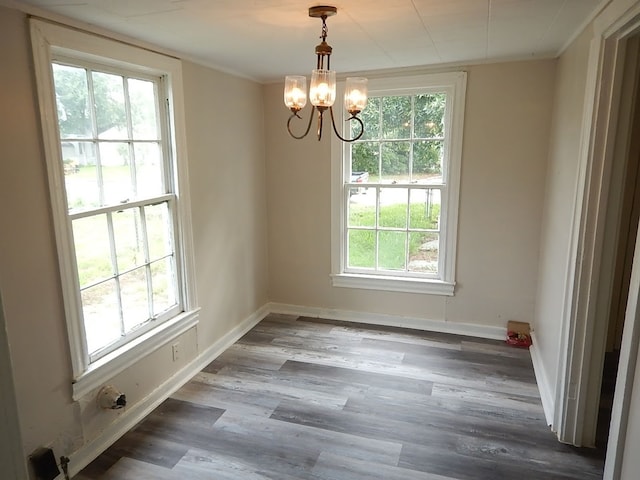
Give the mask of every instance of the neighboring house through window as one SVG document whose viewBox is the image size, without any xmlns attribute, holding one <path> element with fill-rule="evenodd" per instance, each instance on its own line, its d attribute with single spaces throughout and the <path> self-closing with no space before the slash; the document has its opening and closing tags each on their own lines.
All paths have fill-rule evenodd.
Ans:
<svg viewBox="0 0 640 480">
<path fill-rule="evenodd" d="M 458 203 L 466 73 L 450 73 L 370 80 L 368 105 L 361 115 L 365 131 L 362 138 L 352 143 L 340 143 L 334 139 L 333 153 L 334 179 L 333 218 L 333 282 L 335 286 L 453 295 L 455 283 L 455 264 Z M 352 121 L 354 133 L 360 128 Z"/>
<path fill-rule="evenodd" d="M 75 378 L 74 396 L 79 396 L 131 362 L 191 327 L 196 322 L 186 164 L 184 150 L 180 68 L 179 61 L 113 41 L 39 21 L 32 21 L 32 30 L 49 178 Z"/>
</svg>

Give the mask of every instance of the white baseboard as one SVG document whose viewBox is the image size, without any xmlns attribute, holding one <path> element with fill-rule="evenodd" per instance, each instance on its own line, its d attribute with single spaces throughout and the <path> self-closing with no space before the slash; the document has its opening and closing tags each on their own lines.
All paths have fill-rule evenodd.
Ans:
<svg viewBox="0 0 640 480">
<path fill-rule="evenodd" d="M 480 338 L 504 340 L 506 336 L 506 328 L 500 327 L 451 322 L 415 317 L 409 317 L 385 314 L 362 312 L 314 307 L 308 307 L 278 303 L 269 303 L 267 307 L 270 313 L 275 313 L 304 316 L 377 325 L 390 326 L 419 330 L 470 336 Z"/>
<path fill-rule="evenodd" d="M 537 346 L 537 341 L 535 336 L 535 332 L 531 332 L 532 340 L 532 345 L 529 350 L 531 355 L 535 375 L 541 399 L 546 421 L 549 426 L 553 426 L 554 410 L 555 412 L 554 401 L 554 395 L 547 377 Z"/>
<path fill-rule="evenodd" d="M 81 448 L 70 456 L 69 473 L 71 477 L 77 474 L 92 461 L 148 415 L 164 401 L 185 384 L 206 366 L 263 319 L 269 312 L 266 304 L 244 320 L 203 352 L 198 355 L 195 359 L 157 388 L 144 399 L 128 409 L 127 414 L 106 428 L 101 435 Z M 62 473 L 55 480 L 64 480 Z"/>
</svg>

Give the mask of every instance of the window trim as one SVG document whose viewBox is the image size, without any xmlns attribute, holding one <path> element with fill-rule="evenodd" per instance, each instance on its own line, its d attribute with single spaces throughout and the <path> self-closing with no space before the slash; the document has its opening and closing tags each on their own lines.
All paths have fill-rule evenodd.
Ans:
<svg viewBox="0 0 640 480">
<path fill-rule="evenodd" d="M 331 279 L 333 287 L 341 287 L 453 296 L 456 284 L 455 277 L 459 200 L 466 85 L 467 74 L 463 71 L 456 72 L 373 78 L 369 80 L 369 96 L 381 96 L 387 94 L 412 94 L 429 90 L 445 91 L 451 97 L 451 107 L 447 125 L 450 132 L 449 161 L 443 175 L 446 186 L 446 208 L 441 217 L 441 231 L 445 235 L 444 244 L 444 258 L 441 262 L 442 272 L 439 278 L 393 275 L 392 273 L 370 274 L 346 272 L 346 218 L 345 197 L 343 190 L 347 167 L 344 161 L 346 149 L 350 146 L 333 137 L 331 147 L 331 185 L 332 189 L 331 236 L 332 241 L 331 252 Z M 344 107 L 338 107 L 342 112 L 341 118 L 346 119 Z M 344 89 L 344 82 L 340 82 L 339 89 Z M 343 129 L 346 122 L 341 122 L 339 128 Z M 342 92 L 338 92 L 339 99 Z"/>
<path fill-rule="evenodd" d="M 186 149 L 186 136 L 181 62 L 177 59 L 103 37 L 32 18 L 30 24 L 37 87 L 55 237 L 57 248 L 73 376 L 73 396 L 76 400 L 109 378 L 122 371 L 141 358 L 167 343 L 198 323 L 198 312 L 195 279 L 190 198 Z M 73 239 L 64 194 L 64 173 L 57 129 L 57 111 L 54 99 L 52 65 L 54 54 L 108 66 L 124 68 L 159 77 L 165 83 L 168 94 L 166 99 L 169 116 L 170 148 L 173 182 L 175 190 L 176 206 L 176 265 L 183 278 L 179 283 L 183 312 L 161 324 L 102 358 L 91 363 L 87 352 L 81 312 L 82 308 L 76 269 Z"/>
</svg>

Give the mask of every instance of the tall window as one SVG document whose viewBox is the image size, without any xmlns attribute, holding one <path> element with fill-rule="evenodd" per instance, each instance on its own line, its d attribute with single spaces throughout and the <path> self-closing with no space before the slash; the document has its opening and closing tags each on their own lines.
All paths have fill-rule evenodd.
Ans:
<svg viewBox="0 0 640 480">
<path fill-rule="evenodd" d="M 371 81 L 369 102 L 362 114 L 365 132 L 360 140 L 342 145 L 340 149 L 340 189 L 335 203 L 339 204 L 340 225 L 334 225 L 334 231 L 339 233 L 339 250 L 334 261 L 334 285 L 447 294 L 453 294 L 458 194 L 465 74 L 451 74 L 403 78 L 396 81 L 389 79 Z"/>
<path fill-rule="evenodd" d="M 94 360 L 110 352 L 159 320 L 176 314 L 179 308 L 173 218 L 174 190 L 170 175 L 170 155 L 163 140 L 166 127 L 161 120 L 166 117 L 166 110 L 159 101 L 160 79 L 89 67 L 71 59 L 60 58 L 52 63 L 57 113 L 59 140 L 61 146 L 68 219 L 72 232 L 88 355 Z"/>
<path fill-rule="evenodd" d="M 87 373 L 111 362 L 108 371 L 113 374 L 118 357 L 126 353 L 130 361 L 132 349 L 141 355 L 169 339 L 173 328 L 175 336 L 194 321 L 188 203 L 183 195 L 178 195 L 186 186 L 186 172 L 176 128 L 180 123 L 176 117 L 179 79 L 179 69 L 174 60 L 78 32 L 73 32 L 35 20 L 32 27 L 40 96 L 45 134 L 54 216 L 76 380 L 82 380 Z M 87 389 L 100 379 L 89 382 Z"/>
</svg>

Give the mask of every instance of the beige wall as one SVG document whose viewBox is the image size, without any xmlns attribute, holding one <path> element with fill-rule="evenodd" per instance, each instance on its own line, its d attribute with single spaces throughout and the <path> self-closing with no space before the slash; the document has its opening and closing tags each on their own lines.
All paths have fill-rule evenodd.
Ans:
<svg viewBox="0 0 640 480">
<path fill-rule="evenodd" d="M 0 142 L 2 154 L 0 160 L 0 282 L 14 369 L 16 391 L 25 455 L 42 445 L 51 445 L 56 455 L 69 455 L 100 436 L 119 417 L 125 416 L 161 384 L 267 302 L 267 279 L 265 166 L 263 149 L 262 86 L 185 62 L 183 73 L 193 221 L 197 287 L 201 306 L 200 324 L 180 336 L 182 359 L 173 363 L 170 345 L 166 345 L 140 361 L 112 380 L 127 396 L 129 408 L 115 412 L 97 411 L 93 393 L 75 403 L 71 397 L 71 367 L 50 208 L 49 195 L 35 90 L 27 19 L 24 14 L 0 6 L 0 44 L 12 47 L 0 49 L 3 68 L 0 78 Z"/>
<path fill-rule="evenodd" d="M 286 304 L 404 316 L 426 319 L 504 327 L 509 318 L 532 322 L 536 289 L 538 262 L 538 242 L 541 220 L 548 141 L 553 95 L 556 61 L 549 60 L 474 66 L 468 68 L 467 96 L 462 165 L 456 293 L 454 297 L 396 293 L 331 287 L 330 282 L 330 129 L 320 143 L 313 137 L 298 142 L 288 136 L 285 126 L 288 112 L 282 103 L 282 84 L 265 86 L 265 108 L 271 118 L 266 124 L 267 135 L 269 220 L 270 300 Z"/>
<path fill-rule="evenodd" d="M 0 201 L 4 207 L 0 211 L 1 238 L 0 259 L 0 281 L 10 346 L 12 351 L 17 398 L 25 446 L 28 454 L 38 445 L 64 438 L 66 442 L 73 442 L 81 436 L 77 406 L 70 401 L 71 370 L 49 203 L 49 197 L 31 65 L 31 55 L 26 16 L 3 8 L 0 15 L 0 43 L 11 48 L 1 48 L 3 70 L 0 82 L 0 102 L 4 113 L 0 118 L 0 143 L 2 150 L 0 165 Z"/>
<path fill-rule="evenodd" d="M 267 250 L 266 239 L 267 219 L 264 141 L 264 123 L 262 113 L 262 87 L 258 84 L 185 62 L 183 67 L 192 210 L 198 297 L 207 320 L 198 327 L 201 345 L 207 346 L 235 326 L 239 320 L 247 317 L 267 302 Z"/>
<path fill-rule="evenodd" d="M 555 392 L 560 354 L 561 323 L 565 298 L 565 284 L 568 277 L 570 242 L 570 234 L 573 223 L 581 143 L 581 129 L 586 87 L 585 83 L 591 34 L 591 30 L 585 30 L 560 57 L 558 65 L 549 157 L 540 248 L 540 270 L 538 280 L 538 293 L 534 325 L 537 342 L 536 346 L 542 369 L 538 381 L 547 383 L 543 387 L 553 396 Z"/>
</svg>

